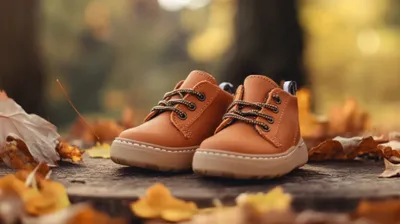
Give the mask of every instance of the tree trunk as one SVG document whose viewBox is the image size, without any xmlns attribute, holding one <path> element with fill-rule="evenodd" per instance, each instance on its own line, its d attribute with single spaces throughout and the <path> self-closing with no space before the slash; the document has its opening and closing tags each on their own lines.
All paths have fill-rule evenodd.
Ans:
<svg viewBox="0 0 400 224">
<path fill-rule="evenodd" d="M 0 28 L 1 32 L 0 39 L 0 89 L 4 89 L 10 97 L 14 99 L 19 104 L 29 113 L 35 113 L 44 116 L 43 94 L 44 92 L 44 73 L 40 57 L 38 33 L 38 24 L 39 20 L 38 16 L 39 8 L 39 0 L 13 0 L 9 1 L 0 1 L 0 14 L 2 18 L 0 21 Z"/>
<path fill-rule="evenodd" d="M 235 23 L 235 41 L 224 71 L 225 78 L 236 85 L 243 83 L 244 78 L 251 74 L 261 74 L 266 75 L 273 79 L 278 83 L 282 80 L 293 80 L 297 81 L 299 85 L 303 85 L 305 81 L 305 77 L 302 58 L 303 44 L 302 32 L 298 22 L 297 5 L 297 0 L 238 0 L 237 13 Z"/>
</svg>

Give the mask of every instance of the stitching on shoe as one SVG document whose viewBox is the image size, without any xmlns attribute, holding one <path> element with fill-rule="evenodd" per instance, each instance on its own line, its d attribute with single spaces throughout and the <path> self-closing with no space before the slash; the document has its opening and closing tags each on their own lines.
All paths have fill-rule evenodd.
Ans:
<svg viewBox="0 0 400 224">
<path fill-rule="evenodd" d="M 237 155 L 225 153 L 214 152 L 197 150 L 196 154 L 197 153 L 208 154 L 216 156 L 230 157 L 235 158 L 243 159 L 260 160 L 271 160 L 283 158 L 287 157 L 294 153 L 297 149 L 299 147 L 303 146 L 304 142 L 302 142 L 295 147 L 297 148 L 293 150 L 289 153 L 281 156 L 271 156 L 267 157 L 253 156 L 247 156 Z"/>
<path fill-rule="evenodd" d="M 115 141 L 122 143 L 124 143 L 136 146 L 148 148 L 161 151 L 172 153 L 189 152 L 194 152 L 197 150 L 195 149 L 179 150 L 169 150 L 157 147 L 155 147 L 147 145 L 135 143 L 123 140 L 117 139 Z"/>
</svg>

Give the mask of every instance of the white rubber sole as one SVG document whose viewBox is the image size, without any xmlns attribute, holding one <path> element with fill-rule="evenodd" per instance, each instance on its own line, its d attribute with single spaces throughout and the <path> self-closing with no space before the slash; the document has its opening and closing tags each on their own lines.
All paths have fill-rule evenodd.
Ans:
<svg viewBox="0 0 400 224">
<path fill-rule="evenodd" d="M 178 171 L 187 170 L 191 168 L 193 156 L 198 147 L 173 148 L 160 146 L 126 139 L 118 138 L 113 141 L 111 148 L 111 160 L 118 164 L 162 171 Z"/>
<path fill-rule="evenodd" d="M 193 171 L 201 175 L 240 179 L 269 179 L 285 175 L 293 170 L 302 166 L 308 162 L 308 151 L 306 146 L 302 139 L 301 139 L 297 145 L 289 149 L 287 152 L 273 155 L 257 155 L 243 154 L 210 149 L 198 149 L 195 154 L 193 160 Z"/>
</svg>

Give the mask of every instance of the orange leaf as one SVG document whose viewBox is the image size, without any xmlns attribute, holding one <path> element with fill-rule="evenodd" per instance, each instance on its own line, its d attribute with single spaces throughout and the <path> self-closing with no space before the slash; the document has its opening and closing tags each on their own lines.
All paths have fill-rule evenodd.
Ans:
<svg viewBox="0 0 400 224">
<path fill-rule="evenodd" d="M 84 152 L 85 151 L 80 151 L 78 147 L 69 145 L 67 142 L 63 141 L 59 141 L 58 145 L 56 146 L 56 150 L 59 154 L 61 158 L 66 159 L 71 159 L 74 163 L 82 161 L 82 155 Z"/>
<path fill-rule="evenodd" d="M 23 170 L 32 171 L 35 167 L 39 165 L 39 164 L 33 157 L 30 153 L 26 145 L 22 140 L 15 138 L 9 135 L 6 139 L 6 143 L 3 149 L 3 153 L 0 154 L 2 159 L 6 165 L 12 168 Z M 49 172 L 49 168 L 47 164 L 41 163 L 39 168 L 38 173 L 44 176 Z"/>
<path fill-rule="evenodd" d="M 63 185 L 57 182 L 52 181 L 48 180 L 40 180 L 39 185 L 39 193 L 31 197 L 25 201 L 25 209 L 28 214 L 33 215 L 37 215 L 50 214 L 63 209 L 69 206 L 70 204 L 67 194 L 66 190 Z"/>
</svg>

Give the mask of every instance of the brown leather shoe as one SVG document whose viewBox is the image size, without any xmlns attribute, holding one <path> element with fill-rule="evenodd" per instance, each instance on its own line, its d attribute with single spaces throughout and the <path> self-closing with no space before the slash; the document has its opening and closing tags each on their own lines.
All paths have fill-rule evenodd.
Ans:
<svg viewBox="0 0 400 224">
<path fill-rule="evenodd" d="M 252 75 L 246 78 L 243 86 L 238 87 L 234 101 L 224 116 L 224 120 L 216 130 L 215 135 L 203 141 L 200 147 L 194 155 L 193 166 L 194 171 L 204 175 L 243 179 L 262 178 L 270 178 L 284 175 L 306 163 L 308 159 L 308 151 L 300 135 L 297 100 L 295 96 L 295 91 L 288 88 L 295 82 L 286 82 L 283 89 L 270 79 L 264 76 Z"/>
<path fill-rule="evenodd" d="M 233 102 L 233 95 L 222 89 L 218 86 L 216 81 L 210 74 L 200 71 L 194 71 L 189 74 L 186 80 L 179 82 L 173 91 L 166 93 L 163 100 L 159 102 L 158 106 L 154 107 L 149 115 L 145 118 L 145 122 L 139 126 L 124 131 L 113 142 L 111 148 L 111 159 L 116 163 L 124 165 L 167 171 L 172 171 L 190 169 L 194 153 L 203 140 L 211 136 L 222 120 L 222 118 L 228 107 Z"/>
</svg>

